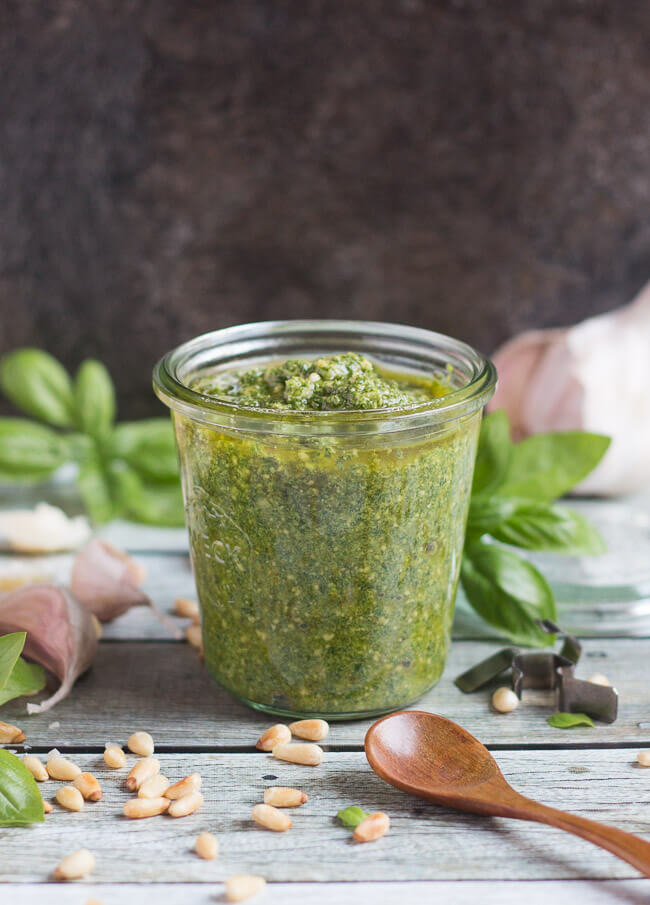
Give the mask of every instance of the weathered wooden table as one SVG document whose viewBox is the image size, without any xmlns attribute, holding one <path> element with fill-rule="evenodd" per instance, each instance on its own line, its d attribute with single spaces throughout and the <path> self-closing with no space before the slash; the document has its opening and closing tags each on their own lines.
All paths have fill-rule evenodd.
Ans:
<svg viewBox="0 0 650 905">
<path fill-rule="evenodd" d="M 23 726 L 33 752 L 43 754 L 55 746 L 101 779 L 105 798 L 75 814 L 55 807 L 43 826 L 0 830 L 0 894 L 0 903 L 83 905 L 90 897 L 108 905 L 178 905 L 223 902 L 223 880 L 234 872 L 263 874 L 270 883 L 258 901 L 270 903 L 460 903 L 548 905 L 617 903 L 634 904 L 650 901 L 650 880 L 641 880 L 631 867 L 586 842 L 541 825 L 467 815 L 415 800 L 384 784 L 368 767 L 362 748 L 368 721 L 332 725 L 325 761 L 318 769 L 281 763 L 254 749 L 255 740 L 270 720 L 242 706 L 215 685 L 188 644 L 173 640 L 148 609 L 139 609 L 106 627 L 94 668 L 77 685 L 71 696 L 49 713 L 26 718 L 23 704 L 3 707 L 2 718 Z M 541 695 L 528 695 L 518 711 L 501 717 L 490 712 L 488 691 L 465 697 L 453 685 L 453 677 L 499 646 L 498 642 L 456 639 L 442 682 L 417 705 L 456 720 L 490 747 L 508 780 L 525 794 L 650 838 L 650 771 L 635 766 L 637 750 L 650 746 L 650 639 L 620 640 L 602 638 L 586 641 L 578 675 L 605 672 L 621 693 L 620 717 L 613 725 L 562 732 L 546 725 L 551 703 Z M 174 780 L 196 769 L 204 778 L 205 806 L 189 818 L 128 821 L 120 815 L 126 798 L 122 774 L 106 769 L 101 755 L 108 741 L 122 744 L 138 728 L 152 733 L 164 773 Z M 160 609 L 171 612 L 175 596 L 195 596 L 184 531 L 155 531 L 114 524 L 103 533 L 130 551 L 148 568 L 146 587 Z M 294 785 L 308 792 L 309 802 L 293 814 L 294 826 L 287 834 L 275 834 L 255 826 L 250 816 L 266 785 Z M 376 843 L 357 846 L 334 818 L 340 808 L 352 804 L 389 813 L 393 824 L 389 835 Z M 50 873 L 62 856 L 82 846 L 93 850 L 98 862 L 90 882 L 55 884 Z M 202 862 L 192 851 L 197 834 L 208 829 L 220 838 L 221 855 L 214 862 Z M 53 798 L 57 783 L 42 785 L 44 797 Z"/>
</svg>

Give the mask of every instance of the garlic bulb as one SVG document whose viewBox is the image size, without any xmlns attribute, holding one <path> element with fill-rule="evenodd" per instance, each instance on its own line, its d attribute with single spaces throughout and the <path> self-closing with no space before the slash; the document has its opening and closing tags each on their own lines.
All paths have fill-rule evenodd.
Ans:
<svg viewBox="0 0 650 905">
<path fill-rule="evenodd" d="M 649 282 L 631 304 L 606 314 L 590 318 L 570 328 L 529 331 L 504 344 L 495 354 L 494 360 L 499 376 L 499 385 L 489 409 L 506 408 L 516 438 L 541 432 L 579 429 L 607 435 L 613 440 L 602 462 L 575 490 L 580 493 L 615 494 L 636 490 L 650 482 L 650 286 Z"/>
</svg>

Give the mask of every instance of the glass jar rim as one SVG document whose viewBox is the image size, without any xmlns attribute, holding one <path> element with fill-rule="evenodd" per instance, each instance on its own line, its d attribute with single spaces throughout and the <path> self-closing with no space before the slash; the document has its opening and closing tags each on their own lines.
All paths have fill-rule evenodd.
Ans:
<svg viewBox="0 0 650 905">
<path fill-rule="evenodd" d="M 468 416 L 482 408 L 494 393 L 496 386 L 496 369 L 490 360 L 462 341 L 422 328 L 383 322 L 331 319 L 313 320 L 291 320 L 263 321 L 228 327 L 202 334 L 176 347 L 159 360 L 153 371 L 153 387 L 158 397 L 171 409 L 203 424 L 239 431 L 304 434 L 349 432 L 353 427 L 367 433 L 402 430 L 443 423 Z M 325 353 L 323 343 L 331 345 L 331 351 L 349 351 L 352 344 L 371 356 L 394 355 L 402 359 L 410 353 L 423 359 L 436 353 L 443 364 L 462 370 L 467 378 L 465 383 L 444 396 L 402 407 L 396 406 L 364 410 L 315 410 L 303 411 L 257 408 L 206 394 L 193 389 L 183 380 L 183 370 L 192 365 L 204 367 L 226 361 L 236 363 L 245 352 L 250 356 L 263 348 L 263 344 L 275 343 L 278 348 L 272 355 L 267 351 L 263 358 L 290 358 L 291 344 L 301 343 L 302 351 L 311 342 L 321 355 Z"/>
</svg>

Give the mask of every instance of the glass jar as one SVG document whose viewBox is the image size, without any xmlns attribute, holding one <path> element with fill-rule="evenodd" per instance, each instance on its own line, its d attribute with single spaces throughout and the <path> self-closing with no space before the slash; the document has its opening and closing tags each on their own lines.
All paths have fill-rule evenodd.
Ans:
<svg viewBox="0 0 650 905">
<path fill-rule="evenodd" d="M 190 546 L 201 610 L 205 662 L 216 681 L 253 708 L 284 716 L 338 719 L 373 716 L 408 705 L 434 685 L 442 673 L 448 648 L 482 408 L 494 392 L 496 376 L 492 363 L 459 341 L 426 330 L 383 323 L 324 320 L 268 322 L 233 327 L 200 336 L 178 347 L 159 362 L 154 373 L 155 392 L 172 410 L 179 450 Z M 448 383 L 449 395 L 404 407 L 359 411 L 285 411 L 256 409 L 202 394 L 190 388 L 198 379 L 234 367 L 246 369 L 282 359 L 319 357 L 345 351 L 361 352 L 395 375 L 439 377 Z"/>
</svg>

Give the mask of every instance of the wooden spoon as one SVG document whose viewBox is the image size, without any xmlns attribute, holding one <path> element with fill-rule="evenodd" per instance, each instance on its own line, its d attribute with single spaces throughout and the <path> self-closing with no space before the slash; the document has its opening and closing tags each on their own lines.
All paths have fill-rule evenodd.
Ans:
<svg viewBox="0 0 650 905">
<path fill-rule="evenodd" d="M 650 843 L 632 834 L 546 806 L 519 794 L 506 781 L 489 751 L 469 733 L 448 719 L 429 713 L 417 711 L 403 711 L 382 718 L 369 729 L 365 739 L 365 752 L 371 767 L 385 781 L 408 793 L 448 807 L 485 815 L 507 817 L 544 823 L 575 834 L 605 849 L 634 866 L 646 876 L 650 876 Z"/>
</svg>

